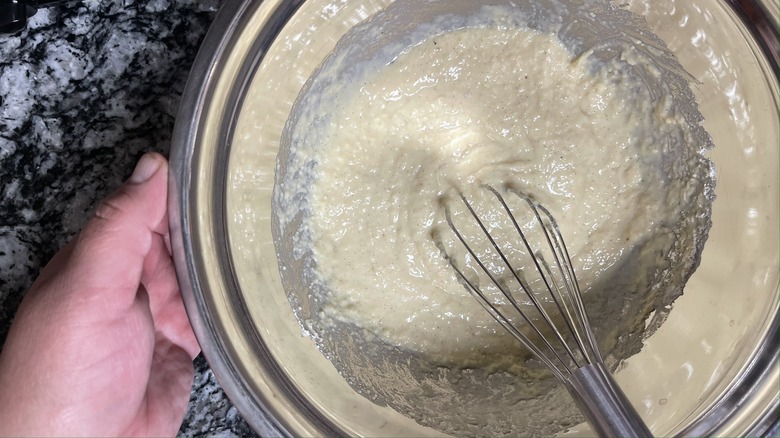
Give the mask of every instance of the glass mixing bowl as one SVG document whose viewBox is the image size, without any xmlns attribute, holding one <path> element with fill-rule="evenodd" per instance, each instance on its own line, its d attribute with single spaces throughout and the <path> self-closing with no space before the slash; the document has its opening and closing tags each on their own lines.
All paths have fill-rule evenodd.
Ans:
<svg viewBox="0 0 780 438">
<path fill-rule="evenodd" d="M 297 95 L 309 76 L 348 30 L 390 4 L 393 0 L 249 0 L 225 3 L 206 38 L 191 73 L 177 119 L 171 157 L 170 219 L 175 263 L 188 312 L 205 355 L 221 385 L 247 421 L 263 436 L 426 436 L 439 434 L 388 408 L 377 406 L 355 392 L 301 331 L 282 288 L 271 229 L 271 195 L 282 129 Z M 628 0 L 620 5 L 645 18 L 651 30 L 663 39 L 695 81 L 691 85 L 715 147 L 709 154 L 718 171 L 712 226 L 699 266 L 665 321 L 646 342 L 641 352 L 623 362 L 615 376 L 656 435 L 764 435 L 778 430 L 778 287 L 780 264 L 780 145 L 777 42 L 778 5 L 770 0 L 756 2 L 716 0 L 666 1 Z M 586 425 L 574 426 L 568 433 L 589 435 Z M 409 11 L 409 27 L 415 25 L 415 11 Z"/>
</svg>

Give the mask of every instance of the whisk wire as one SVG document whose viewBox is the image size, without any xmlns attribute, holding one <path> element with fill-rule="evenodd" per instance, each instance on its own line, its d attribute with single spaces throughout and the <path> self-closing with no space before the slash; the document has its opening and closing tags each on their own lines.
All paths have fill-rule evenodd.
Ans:
<svg viewBox="0 0 780 438">
<path fill-rule="evenodd" d="M 579 297 L 579 288 L 572 280 L 576 281 L 571 261 L 566 250 L 566 263 L 562 263 L 564 243 L 557 223 L 547 209 L 536 203 L 524 193 L 512 191 L 526 202 L 533 213 L 543 232 L 544 236 L 551 251 L 557 268 L 563 279 L 563 289 L 559 286 L 548 263 L 542 257 L 531 257 L 538 268 L 538 258 L 542 261 L 553 284 L 552 289 L 545 279 L 548 290 L 560 313 L 565 316 L 563 319 L 579 350 L 586 363 L 593 363 L 591 355 L 585 345 L 582 335 L 584 328 L 578 326 L 573 322 L 579 319 L 572 317 L 572 310 L 568 304 L 573 302 L 574 313 L 578 315 L 576 302 Z M 514 222 L 514 217 L 499 193 L 491 187 L 491 191 L 498 197 Z M 544 213 L 550 226 L 546 225 L 540 214 L 540 210 Z M 572 287 L 577 287 L 576 291 L 572 291 Z M 566 291 L 566 297 L 563 296 L 563 291 Z M 530 252 L 530 246 L 526 245 Z"/>
<path fill-rule="evenodd" d="M 564 375 L 552 360 L 546 355 L 524 334 L 487 298 L 481 290 L 471 282 L 450 257 L 448 257 L 450 264 L 466 284 L 469 290 L 481 305 L 508 331 L 538 358 L 560 379 L 565 379 Z M 445 217 L 450 227 L 458 239 L 467 251 L 494 284 L 510 302 L 514 308 L 564 367 L 568 375 L 572 372 L 563 359 L 545 337 L 522 310 L 510 292 L 494 277 L 454 225 L 449 206 L 445 206 Z M 484 225 L 475 213 L 471 210 L 479 225 L 484 228 Z M 525 287 L 517 275 L 518 279 L 525 291 Z M 470 204 L 463 198 L 470 210 Z M 510 269 L 516 274 L 510 265 Z"/>
<path fill-rule="evenodd" d="M 445 212 L 448 225 L 472 258 L 541 341 L 542 345 L 551 353 L 546 355 L 528 336 L 515 327 L 512 322 L 456 265 L 449 256 L 450 263 L 483 307 L 506 329 L 555 372 L 566 375 L 587 364 L 601 361 L 596 344 L 591 333 L 581 323 L 587 324 L 587 318 L 581 298 L 579 288 L 569 255 L 557 224 L 550 212 L 522 192 L 510 191 L 528 204 L 550 250 L 559 276 L 554 275 L 552 268 L 542 254 L 536 252 L 503 196 L 492 186 L 483 186 L 496 197 L 520 237 L 534 267 L 563 320 L 564 328 L 554 322 L 525 279 L 512 264 L 463 193 L 458 194 L 470 214 L 501 260 L 518 283 L 523 292 L 539 313 L 547 328 L 551 330 L 553 337 L 545 336 L 522 308 L 511 291 L 497 279 L 454 224 L 449 204 L 445 204 Z M 577 354 L 564 336 L 564 332 L 571 334 Z M 560 349 L 564 351 L 574 368 L 559 354 Z M 555 339 L 560 348 L 553 346 L 551 339 Z"/>
<path fill-rule="evenodd" d="M 492 186 L 486 185 L 485 188 L 492 192 L 501 204 L 519 235 L 535 266 L 537 272 L 540 276 L 559 311 L 563 313 L 560 302 L 553 292 L 553 290 L 559 290 L 549 266 L 546 266 L 548 275 L 546 277 L 539 262 L 539 257 L 534 257 L 534 252 L 529 243 L 524 232 L 517 222 L 509 207 L 504 199 Z M 542 315 L 549 328 L 553 331 L 556 337 L 574 363 L 575 367 L 578 368 L 582 366 L 556 326 L 528 287 L 523 287 L 524 291 L 536 308 Z M 496 243 L 483 226 L 483 230 L 498 251 Z M 515 273 L 514 269 L 503 254 L 502 258 L 512 272 Z M 470 206 L 469 209 L 479 223 L 480 220 Z M 563 318 L 571 332 L 572 328 L 567 318 Z M 537 219 L 544 230 L 544 225 L 537 213 Z M 523 198 L 528 202 L 530 201 L 527 197 Z M 529 204 L 533 209 L 533 203 Z M 569 372 L 568 366 L 566 369 Z"/>
<path fill-rule="evenodd" d="M 470 280 L 443 247 L 444 256 L 466 285 L 469 291 L 489 314 L 526 348 L 532 352 L 563 383 L 598 436 L 630 436 L 649 438 L 654 436 L 614 379 L 604 364 L 587 317 L 579 286 L 569 254 L 557 223 L 547 209 L 519 191 L 508 189 L 527 203 L 534 216 L 533 221 L 523 224 L 531 231 L 540 228 L 548 247 L 545 251 L 543 242 L 539 251 L 534 251 L 532 245 L 503 196 L 491 186 L 483 186 L 491 191 L 501 204 L 521 239 L 531 261 L 554 303 L 568 330 L 559 330 L 537 298 L 525 274 L 533 271 L 530 264 L 527 272 L 522 269 L 523 264 L 514 263 L 521 268 L 516 270 L 464 195 L 459 193 L 461 199 L 493 248 L 554 335 L 547 337 L 540 331 L 541 322 L 531 320 L 509 289 L 511 282 L 500 282 L 454 224 L 449 204 L 444 205 L 448 225 L 470 256 L 490 279 L 533 332 L 520 330 L 516 318 L 510 319 L 503 312 L 511 310 L 488 298 L 477 282 Z M 566 354 L 559 354 L 559 349 L 552 346 L 559 341 L 572 362 L 565 361 Z M 570 348 L 565 338 L 573 338 L 576 347 Z M 573 350 L 578 352 L 584 365 L 579 362 Z M 542 341 L 536 342 L 532 339 L 534 334 Z M 553 354 L 545 354 L 544 349 L 548 349 Z M 537 237 L 531 236 L 535 245 Z M 551 251 L 552 257 L 544 258 Z M 491 255 L 489 250 L 483 257 Z M 562 367 L 557 366 L 556 361 L 561 363 Z M 543 289 L 540 284 L 540 297 Z"/>
<path fill-rule="evenodd" d="M 551 214 L 544 206 L 533 203 L 527 196 L 519 194 L 524 197 L 534 211 L 540 221 L 539 210 L 543 212 L 550 223 L 550 227 L 543 227 L 546 237 L 551 248 L 558 268 L 564 278 L 565 290 L 577 318 L 572 318 L 568 305 L 566 309 L 568 318 L 566 318 L 567 324 L 571 321 L 578 321 L 579 325 L 570 326 L 574 338 L 587 362 L 592 363 L 602 362 L 596 341 L 591 330 L 586 329 L 589 325 L 588 317 L 581 298 L 581 292 L 569 254 L 557 223 Z"/>
</svg>

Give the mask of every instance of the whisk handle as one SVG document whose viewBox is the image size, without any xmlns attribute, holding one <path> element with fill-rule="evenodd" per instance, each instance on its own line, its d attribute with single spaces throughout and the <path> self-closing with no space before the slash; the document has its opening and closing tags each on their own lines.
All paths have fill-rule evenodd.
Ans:
<svg viewBox="0 0 780 438">
<path fill-rule="evenodd" d="M 585 366 L 576 370 L 569 378 L 566 386 L 583 414 L 596 433 L 602 437 L 639 438 L 652 438 L 652 434 L 639 415 L 606 368 L 603 364 L 598 363 Z"/>
</svg>

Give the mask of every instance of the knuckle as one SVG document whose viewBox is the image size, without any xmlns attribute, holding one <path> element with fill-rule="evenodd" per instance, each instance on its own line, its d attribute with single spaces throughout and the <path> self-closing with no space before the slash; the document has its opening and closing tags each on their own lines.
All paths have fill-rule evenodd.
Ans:
<svg viewBox="0 0 780 438">
<path fill-rule="evenodd" d="M 100 201 L 95 210 L 94 214 L 96 218 L 108 221 L 115 220 L 123 215 L 130 200 L 130 195 L 121 189 L 101 202 Z"/>
</svg>

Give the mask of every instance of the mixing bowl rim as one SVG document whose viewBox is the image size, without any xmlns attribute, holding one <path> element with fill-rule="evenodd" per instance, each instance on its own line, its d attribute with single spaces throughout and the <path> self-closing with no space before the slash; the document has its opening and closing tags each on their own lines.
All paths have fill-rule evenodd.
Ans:
<svg viewBox="0 0 780 438">
<path fill-rule="evenodd" d="M 182 95 L 171 141 L 168 199 L 170 238 L 175 268 L 186 310 L 202 351 L 216 380 L 246 421 L 262 436 L 294 436 L 289 426 L 280 422 L 280 416 L 274 414 L 263 394 L 252 394 L 250 386 L 238 371 L 235 359 L 228 350 L 226 340 L 221 337 L 208 311 L 201 258 L 193 227 L 197 220 L 191 188 L 197 181 L 193 180 L 192 174 L 200 157 L 196 153 L 196 146 L 200 141 L 203 117 L 220 75 L 223 62 L 233 48 L 231 43 L 249 17 L 252 4 L 258 7 L 265 2 L 242 1 L 224 2 L 219 9 L 198 51 Z M 304 0 L 290 0 L 290 4 L 302 4 Z"/>
<path fill-rule="evenodd" d="M 275 415 L 267 394 L 252 393 L 251 386 L 243 377 L 226 340 L 217 330 L 218 321 L 213 320 L 207 301 L 208 288 L 203 267 L 206 261 L 199 247 L 197 204 L 192 198 L 199 181 L 192 177 L 203 155 L 202 126 L 208 119 L 209 102 L 221 77 L 224 73 L 222 63 L 234 48 L 232 44 L 241 33 L 252 12 L 258 8 L 275 8 L 286 2 L 282 0 L 244 0 L 239 2 L 224 2 L 202 44 L 193 66 L 182 97 L 172 139 L 169 196 L 169 217 L 174 261 L 187 311 L 205 356 L 217 380 L 247 422 L 262 435 L 293 436 L 291 425 L 284 423 L 281 415 Z M 775 352 L 767 361 L 751 363 L 751 374 L 743 377 L 747 387 L 754 388 L 760 384 L 769 372 L 778 368 L 778 345 L 766 345 Z M 777 395 L 752 430 L 762 435 L 778 428 L 778 399 Z M 708 412 L 717 411 L 731 416 L 744 404 L 745 390 L 732 390 L 727 396 L 730 400 L 722 400 Z M 700 422 L 685 429 L 684 433 L 712 433 L 718 429 L 717 418 L 703 416 L 695 420 Z M 240 102 L 232 102 L 232 110 L 217 118 L 220 128 L 230 130 L 235 122 L 231 114 L 240 107 Z M 776 316 L 763 341 L 777 340 L 780 333 Z M 263 57 L 256 46 L 244 62 L 259 64 Z M 760 43 L 765 56 L 774 67 L 778 59 L 769 55 L 771 43 Z M 328 434 L 341 435 L 336 427 L 326 421 L 317 426 L 324 427 Z M 286 1 L 291 16 L 305 0 Z M 299 395 L 291 394 L 296 407 L 305 409 L 307 402 Z M 235 281 L 235 274 L 228 264 L 222 267 L 224 274 Z M 746 3 L 738 0 L 725 0 L 732 7 Z M 764 38 L 766 34 L 752 32 L 754 38 Z M 250 78 L 255 70 L 244 65 Z M 737 11 L 744 23 L 746 14 Z M 774 35 L 773 47 L 777 47 L 777 35 Z M 225 208 L 224 200 L 215 207 Z"/>
</svg>

